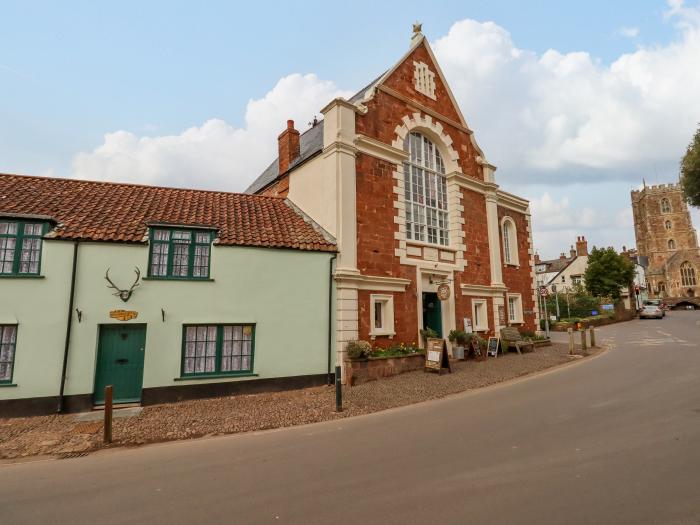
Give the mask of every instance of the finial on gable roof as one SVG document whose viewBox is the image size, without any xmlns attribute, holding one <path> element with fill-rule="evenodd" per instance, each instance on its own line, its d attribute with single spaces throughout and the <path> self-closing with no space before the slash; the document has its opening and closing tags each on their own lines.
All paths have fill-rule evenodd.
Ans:
<svg viewBox="0 0 700 525">
<path fill-rule="evenodd" d="M 422 25 L 420 22 L 415 22 L 413 25 L 413 33 L 411 39 L 411 45 L 413 46 L 416 42 L 418 40 L 423 37 L 423 34 L 421 33 Z"/>
</svg>

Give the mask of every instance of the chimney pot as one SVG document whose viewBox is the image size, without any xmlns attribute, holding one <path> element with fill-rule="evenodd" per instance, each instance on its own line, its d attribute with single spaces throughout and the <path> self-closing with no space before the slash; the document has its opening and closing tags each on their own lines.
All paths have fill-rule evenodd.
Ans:
<svg viewBox="0 0 700 525">
<path fill-rule="evenodd" d="M 579 237 L 577 237 L 576 247 L 576 251 L 578 256 L 586 256 L 588 255 L 588 251 L 587 242 L 584 235 Z"/>
</svg>

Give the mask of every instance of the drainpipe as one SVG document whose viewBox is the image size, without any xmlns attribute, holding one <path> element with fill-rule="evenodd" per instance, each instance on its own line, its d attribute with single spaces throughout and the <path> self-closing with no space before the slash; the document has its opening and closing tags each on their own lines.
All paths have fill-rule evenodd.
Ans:
<svg viewBox="0 0 700 525">
<path fill-rule="evenodd" d="M 333 329 L 332 331 L 333 317 L 333 303 L 332 299 L 333 285 L 333 263 L 335 262 L 337 255 L 333 255 L 329 260 L 329 276 L 328 299 L 328 323 L 327 346 L 328 347 L 327 354 L 327 384 L 332 385 L 335 379 L 331 372 L 332 337 Z"/>
<path fill-rule="evenodd" d="M 59 402 L 58 401 L 57 413 L 63 412 L 64 408 L 64 394 L 67 366 L 72 325 L 74 298 L 79 241 L 75 241 L 73 248 L 73 256 L 71 280 L 69 300 L 67 315 L 67 321 L 62 371 L 60 383 Z"/>
</svg>

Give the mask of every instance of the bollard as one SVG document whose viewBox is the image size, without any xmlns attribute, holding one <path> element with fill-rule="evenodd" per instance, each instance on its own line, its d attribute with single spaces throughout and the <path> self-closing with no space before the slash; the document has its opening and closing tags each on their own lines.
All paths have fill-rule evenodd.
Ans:
<svg viewBox="0 0 700 525">
<path fill-rule="evenodd" d="M 585 328 L 580 331 L 581 337 L 581 346 L 582 352 L 586 350 L 587 346 L 586 341 L 586 333 Z"/>
<path fill-rule="evenodd" d="M 113 389 L 112 385 L 108 385 L 105 388 L 104 419 L 104 433 L 103 440 L 106 445 L 112 442 L 112 430 L 113 408 Z"/>
<path fill-rule="evenodd" d="M 569 336 L 569 354 L 572 355 L 574 354 L 574 338 L 573 329 L 568 327 L 567 331 Z"/>
<path fill-rule="evenodd" d="M 336 409 L 335 407 L 336 412 L 342 412 L 342 388 L 341 367 L 336 365 L 335 372 L 335 391 Z"/>
<path fill-rule="evenodd" d="M 595 331 L 593 326 L 591 326 L 590 329 L 590 344 L 591 348 L 595 347 L 596 346 L 595 337 Z"/>
</svg>

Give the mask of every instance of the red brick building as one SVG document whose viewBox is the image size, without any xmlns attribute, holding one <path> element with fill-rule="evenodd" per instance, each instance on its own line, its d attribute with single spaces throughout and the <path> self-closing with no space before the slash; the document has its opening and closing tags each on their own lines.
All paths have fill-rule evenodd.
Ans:
<svg viewBox="0 0 700 525">
<path fill-rule="evenodd" d="M 500 189 L 495 180 L 495 168 L 485 158 L 465 120 L 424 36 L 415 30 L 409 51 L 399 62 L 349 100 L 336 98 L 321 110 L 325 118 L 300 135 L 291 122 L 279 138 L 279 156 L 247 191 L 287 197 L 337 239 L 339 252 L 334 273 L 337 286 L 336 309 L 336 348 L 341 358 L 345 342 L 357 339 L 371 340 L 377 346 L 420 341 L 419 330 L 429 325 L 445 338 L 451 329 L 467 326 L 486 336 L 509 324 L 530 331 L 535 330 L 538 314 L 533 292 L 534 280 L 529 202 Z M 449 290 L 441 300 L 436 293 L 445 284 Z"/>
</svg>

